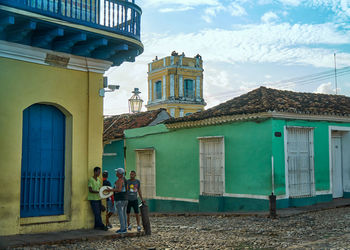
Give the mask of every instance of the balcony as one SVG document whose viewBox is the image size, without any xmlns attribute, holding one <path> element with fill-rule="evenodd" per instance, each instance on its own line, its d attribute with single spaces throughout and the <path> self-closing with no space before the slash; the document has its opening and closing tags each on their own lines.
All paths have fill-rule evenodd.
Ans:
<svg viewBox="0 0 350 250">
<path fill-rule="evenodd" d="M 0 40 L 18 43 L 51 50 L 68 53 L 80 56 L 112 61 L 114 65 L 119 65 L 125 61 L 134 61 L 136 56 L 143 52 L 143 46 L 140 40 L 140 26 L 142 10 L 135 4 L 135 0 L 0 0 Z"/>
</svg>

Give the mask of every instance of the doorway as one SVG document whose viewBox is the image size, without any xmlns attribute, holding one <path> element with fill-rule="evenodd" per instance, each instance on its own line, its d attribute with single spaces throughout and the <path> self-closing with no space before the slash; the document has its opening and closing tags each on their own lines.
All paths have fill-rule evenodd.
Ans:
<svg viewBox="0 0 350 250">
<path fill-rule="evenodd" d="M 338 198 L 343 197 L 343 166 L 342 161 L 343 163 L 342 156 L 342 137 L 341 133 L 337 132 L 332 132 L 331 146 L 332 152 L 332 172 L 333 194 L 333 198 Z"/>
<path fill-rule="evenodd" d="M 136 168 L 137 174 L 142 185 L 142 190 L 143 198 L 151 199 L 155 197 L 156 195 L 156 189 L 155 184 L 156 186 L 155 169 L 155 151 L 152 149 L 139 149 L 141 150 L 136 150 Z"/>
</svg>

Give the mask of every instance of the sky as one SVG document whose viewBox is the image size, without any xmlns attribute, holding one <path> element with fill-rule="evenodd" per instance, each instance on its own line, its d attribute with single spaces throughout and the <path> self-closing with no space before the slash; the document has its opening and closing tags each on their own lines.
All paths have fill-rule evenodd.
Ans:
<svg viewBox="0 0 350 250">
<path fill-rule="evenodd" d="M 112 93 L 106 93 L 104 100 L 104 115 L 128 113 L 128 100 L 132 95 L 131 91 L 135 88 L 140 88 L 140 95 L 146 105 L 148 99 L 147 80 L 147 66 L 156 56 L 160 58 L 171 55 L 171 51 L 184 52 L 187 57 L 193 57 L 198 54 L 202 56 L 204 67 L 204 98 L 207 104 L 206 109 L 248 92 L 261 86 L 303 92 L 307 92 L 350 95 L 350 0 L 185 0 L 136 0 L 136 4 L 142 8 L 141 40 L 144 46 L 144 51 L 133 63 L 125 62 L 121 66 L 110 68 L 105 74 L 110 84 L 120 85 L 120 89 Z M 337 92 L 335 86 L 335 63 L 337 71 Z"/>
</svg>

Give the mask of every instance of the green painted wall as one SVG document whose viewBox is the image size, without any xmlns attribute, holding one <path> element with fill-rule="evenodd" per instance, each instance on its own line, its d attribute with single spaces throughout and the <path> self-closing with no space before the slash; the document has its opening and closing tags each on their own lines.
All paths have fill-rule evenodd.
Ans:
<svg viewBox="0 0 350 250">
<path fill-rule="evenodd" d="M 284 126 L 293 126 L 310 127 L 314 128 L 314 156 L 315 184 L 316 191 L 325 191 L 330 189 L 329 174 L 329 126 L 345 126 L 350 127 L 349 123 L 333 123 L 321 121 L 303 121 L 293 120 L 289 121 L 283 120 L 273 120 L 272 126 L 273 130 L 272 132 L 273 140 L 272 149 L 274 158 L 275 174 L 275 185 L 276 195 L 285 194 L 285 170 L 284 135 Z M 274 132 L 282 132 L 282 137 L 275 137 Z"/>
<path fill-rule="evenodd" d="M 286 191 L 285 184 L 285 165 L 284 130 L 285 126 L 314 127 L 315 179 L 316 191 L 326 191 L 330 189 L 329 178 L 329 126 L 345 126 L 350 127 L 349 123 L 334 123 L 326 122 L 270 119 L 263 121 L 255 122 L 249 121 L 213 126 L 174 130 L 169 130 L 163 125 L 154 126 L 151 131 L 147 128 L 126 130 L 126 144 L 127 150 L 126 155 L 127 169 L 135 169 L 135 149 L 154 148 L 156 153 L 156 195 L 160 197 L 178 198 L 199 200 L 199 204 L 188 202 L 189 206 L 184 206 L 184 211 L 224 211 L 247 210 L 268 210 L 268 200 L 256 199 L 256 195 L 268 196 L 272 190 L 272 184 L 271 158 L 274 157 L 275 195 L 285 195 Z M 233 197 L 211 197 L 200 196 L 199 169 L 199 141 L 197 137 L 224 136 L 225 144 L 225 194 L 241 194 L 243 198 Z M 320 195 L 316 197 L 297 199 L 287 199 L 277 200 L 278 208 L 308 205 L 325 201 L 331 199 L 331 195 Z M 154 206 L 155 211 L 171 211 L 167 205 L 162 206 L 169 201 L 164 202 L 158 200 Z M 275 132 L 280 132 L 281 136 L 275 136 Z"/>
<path fill-rule="evenodd" d="M 110 181 L 112 185 L 116 182 L 117 178 L 115 173 L 115 169 L 120 168 L 124 168 L 124 140 L 120 140 L 118 141 L 114 141 L 110 144 L 108 144 L 104 145 L 104 153 L 116 153 L 116 156 L 103 156 L 102 162 L 103 166 L 103 171 L 107 170 L 109 174 L 108 180 Z"/>
<path fill-rule="evenodd" d="M 200 186 L 199 179 L 199 141 L 196 137 L 215 136 L 224 136 L 225 144 L 225 175 L 226 179 L 225 188 L 226 193 L 267 195 L 271 193 L 271 145 L 271 120 L 260 122 L 240 122 L 215 126 L 176 130 L 165 133 L 166 129 L 164 125 L 153 126 L 152 135 L 145 135 L 147 128 L 128 130 L 126 132 L 126 154 L 127 170 L 136 168 L 136 161 L 135 149 L 149 148 L 154 147 L 156 154 L 156 195 L 162 197 L 169 197 L 193 199 L 198 199 Z M 140 137 L 137 137 L 139 131 Z"/>
</svg>

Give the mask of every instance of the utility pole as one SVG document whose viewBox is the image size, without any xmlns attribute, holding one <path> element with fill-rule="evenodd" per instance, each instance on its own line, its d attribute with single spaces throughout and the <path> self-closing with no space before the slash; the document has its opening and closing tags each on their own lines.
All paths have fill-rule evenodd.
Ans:
<svg viewBox="0 0 350 250">
<path fill-rule="evenodd" d="M 334 71 L 335 75 L 334 73 L 335 79 L 335 86 L 336 96 L 337 94 L 337 78 L 336 63 L 336 53 L 334 53 Z"/>
</svg>

